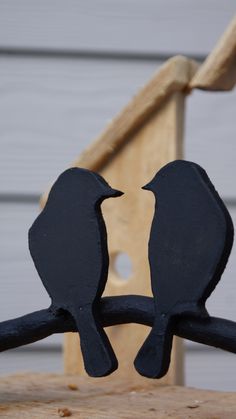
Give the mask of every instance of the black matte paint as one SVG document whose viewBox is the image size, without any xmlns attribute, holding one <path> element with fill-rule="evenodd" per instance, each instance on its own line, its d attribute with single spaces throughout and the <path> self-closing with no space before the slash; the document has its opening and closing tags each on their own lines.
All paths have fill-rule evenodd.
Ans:
<svg viewBox="0 0 236 419">
<path fill-rule="evenodd" d="M 91 376 L 100 376 L 108 374 L 117 368 L 117 360 L 102 327 L 128 323 L 136 323 L 152 326 L 152 331 L 140 351 L 135 362 L 136 367 L 140 373 L 149 377 L 160 377 L 168 370 L 173 333 L 181 337 L 236 353 L 236 323 L 228 320 L 210 317 L 205 309 L 205 300 L 209 296 L 219 280 L 227 262 L 233 242 L 233 225 L 228 212 L 203 169 L 194 163 L 181 161 L 176 161 L 164 167 L 146 187 L 154 192 L 156 197 L 156 209 L 152 225 L 149 246 L 149 257 L 154 298 L 134 295 L 101 298 L 107 280 L 108 258 L 106 230 L 100 207 L 102 200 L 110 196 L 118 196 L 122 193 L 111 189 L 101 176 L 84 169 L 69 169 L 60 176 L 52 189 L 46 206 L 31 228 L 29 234 L 30 250 L 40 276 L 52 300 L 52 305 L 48 309 L 28 314 L 19 318 L 6 321 L 0 323 L 0 352 L 37 341 L 55 333 L 79 331 L 86 370 Z"/>
<path fill-rule="evenodd" d="M 100 208 L 102 201 L 106 198 L 114 196 L 120 196 L 122 193 L 111 188 L 102 177 L 88 170 L 79 168 L 71 168 L 62 173 L 52 187 L 45 207 L 33 224 L 29 232 L 29 248 L 37 270 L 42 281 L 52 300 L 52 310 L 55 312 L 61 309 L 69 312 L 75 320 L 80 337 L 80 343 L 86 371 L 91 376 L 105 376 L 115 370 L 118 366 L 116 358 L 109 341 L 101 325 L 98 312 L 98 303 L 104 290 L 107 279 L 109 258 L 108 257 L 106 228 Z"/>
<path fill-rule="evenodd" d="M 155 305 L 155 317 L 153 327 L 135 359 L 135 367 L 140 374 L 152 378 L 160 378 L 167 373 L 169 367 L 174 325 L 178 316 L 190 315 L 204 318 L 208 316 L 205 306 L 205 302 L 217 284 L 226 265 L 231 249 L 233 241 L 233 226 L 231 218 L 226 208 L 204 170 L 195 163 L 179 160 L 168 164 L 159 171 L 151 182 L 143 188 L 154 192 L 156 200 L 156 206 L 150 234 L 149 247 L 149 259 L 151 274 L 151 282 Z"/>
<path fill-rule="evenodd" d="M 55 313 L 49 308 L 28 314 L 18 318 L 5 321 L 0 323 L 0 352 L 35 342 L 56 333 L 77 332 L 76 324 L 72 316 L 68 313 L 62 310 Z M 192 317 L 186 314 L 184 317 L 179 317 L 174 325 L 173 330 L 174 334 L 183 338 L 222 349 L 236 354 L 236 323 L 228 320 L 212 317 L 204 318 Z M 148 326 L 153 326 L 155 311 L 154 302 L 153 298 L 135 295 L 126 295 L 128 296 L 106 297 L 101 299 L 99 306 L 99 315 L 103 327 L 113 326 L 121 324 L 132 323 L 142 324 Z"/>
</svg>

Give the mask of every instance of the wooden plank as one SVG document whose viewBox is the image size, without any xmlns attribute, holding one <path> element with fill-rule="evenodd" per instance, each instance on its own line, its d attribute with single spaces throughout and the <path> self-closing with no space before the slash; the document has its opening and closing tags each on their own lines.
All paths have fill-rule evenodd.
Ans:
<svg viewBox="0 0 236 419">
<path fill-rule="evenodd" d="M 157 109 L 141 127 L 128 137 L 126 141 L 113 157 L 104 166 L 100 168 L 100 172 L 112 186 L 124 191 L 126 195 L 118 200 L 107 200 L 103 205 L 103 212 L 105 217 L 109 239 L 110 269 L 105 295 L 137 294 L 150 295 L 150 289 L 149 270 L 147 254 L 149 233 L 153 212 L 154 201 L 153 196 L 140 190 L 141 186 L 148 182 L 154 175 L 156 171 L 166 163 L 182 156 L 183 119 L 184 111 L 184 93 L 176 92 Z M 119 360 L 119 369 L 114 375 L 126 377 L 129 381 L 138 381 L 138 376 L 132 365 L 134 358 L 148 331 L 146 327 L 135 325 L 123 325 L 108 329 L 108 334 Z M 65 368 L 67 373 L 82 373 L 83 370 L 77 336 L 72 334 L 66 337 L 65 352 Z M 174 346 L 171 366 L 168 375 L 160 382 L 171 383 L 182 383 L 182 363 L 181 340 L 176 340 Z M 121 253 L 126 253 L 131 260 L 132 272 L 126 281 L 118 276 L 115 266 L 116 256 Z M 114 137 L 117 132 L 114 128 Z M 78 160 L 78 165 L 82 164 Z"/>
<path fill-rule="evenodd" d="M 0 414 L 5 418 L 17 418 L 26 419 L 60 417 L 66 412 L 73 418 L 83 419 L 92 418 L 143 418 L 152 418 L 161 419 L 166 417 L 175 419 L 190 418 L 217 418 L 226 419 L 236 417 L 236 396 L 234 392 L 228 393 L 194 389 L 183 387 L 165 386 L 157 387 L 155 382 L 144 380 L 139 384 L 129 385 L 125 382 L 111 378 L 99 379 L 99 386 L 97 380 L 91 380 L 75 377 L 51 374 L 20 374 L 7 377 L 2 377 L 0 381 Z"/>
<path fill-rule="evenodd" d="M 204 63 L 195 75 L 190 83 L 190 88 L 198 88 L 206 90 L 217 90 L 224 91 L 233 89 L 236 82 L 236 15 L 230 24 L 211 53 L 209 55 Z"/>
<path fill-rule="evenodd" d="M 135 8 L 133 0 L 99 0 L 95 2 L 91 0 L 77 2 L 73 0 L 23 0 L 19 1 L 15 0 L 2 0 L 0 4 L 0 45 L 4 47 L 82 51 L 118 52 L 152 54 L 162 53 L 166 54 L 208 54 L 235 12 L 235 0 L 228 0 L 224 2 L 220 0 L 199 0 L 193 3 L 188 0 L 184 0 L 173 2 L 173 0 L 135 0 Z"/>
</svg>

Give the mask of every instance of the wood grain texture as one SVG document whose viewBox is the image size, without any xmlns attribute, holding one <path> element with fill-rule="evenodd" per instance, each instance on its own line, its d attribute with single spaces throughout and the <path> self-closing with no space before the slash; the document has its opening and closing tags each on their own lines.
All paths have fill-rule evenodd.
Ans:
<svg viewBox="0 0 236 419">
<path fill-rule="evenodd" d="M 210 52 L 216 41 L 222 33 L 235 12 L 235 0 L 224 1 L 220 0 L 199 0 L 195 2 L 184 0 L 176 2 L 172 0 L 135 0 L 135 8 L 133 0 L 99 0 L 95 2 L 91 0 L 82 1 L 70 0 L 23 0 L 19 1 L 15 0 L 1 0 L 0 9 L 0 46 L 5 47 L 13 47 L 20 48 L 86 51 L 91 50 L 97 52 L 102 51 L 134 53 L 140 52 L 144 54 L 168 53 L 172 55 L 180 53 L 189 54 L 206 54 Z"/>
<path fill-rule="evenodd" d="M 150 286 L 147 250 L 148 237 L 153 213 L 154 200 L 151 194 L 140 190 L 141 186 L 147 183 L 164 164 L 182 156 L 182 147 L 184 112 L 184 96 L 183 92 L 177 92 L 164 102 L 163 106 L 156 111 L 139 129 L 129 136 L 117 153 L 99 171 L 113 187 L 124 191 L 125 195 L 115 201 L 111 200 L 103 203 L 103 211 L 107 228 L 110 259 L 110 270 L 105 295 L 135 294 L 150 295 Z M 132 365 L 135 356 L 148 331 L 145 327 L 134 325 L 123 325 L 108 329 L 108 335 L 117 355 L 119 363 L 119 370 L 114 374 L 123 376 L 130 380 L 137 380 L 137 374 Z M 83 369 L 79 353 L 78 340 L 72 335 L 66 338 L 65 355 L 65 364 L 66 372 L 73 373 L 81 373 Z M 127 281 L 122 280 L 117 273 L 114 266 L 116 255 L 122 252 L 127 253 L 131 259 L 132 273 Z M 172 364 L 168 375 L 162 380 L 169 383 L 182 382 L 182 361 L 180 355 L 177 360 L 173 354 Z M 180 341 L 176 340 L 175 345 L 181 345 Z"/>
<path fill-rule="evenodd" d="M 195 75 L 190 83 L 190 88 L 198 88 L 206 90 L 215 90 L 224 91 L 233 89 L 236 82 L 236 15 L 213 50 L 209 55 L 204 63 Z"/>
<path fill-rule="evenodd" d="M 97 380 L 53 374 L 20 374 L 7 377 L 2 377 L 0 381 L 0 416 L 4 418 L 12 418 L 31 419 L 60 417 L 59 413 L 66 410 L 70 412 L 72 418 L 92 419 L 99 418 L 150 418 L 163 419 L 168 417 L 176 419 L 189 418 L 217 418 L 226 419 L 236 417 L 236 393 L 224 393 L 173 386 L 166 386 L 156 387 L 155 382 L 143 379 L 138 383 L 131 385 L 126 382 L 109 378 L 99 379 L 99 386 Z"/>
</svg>

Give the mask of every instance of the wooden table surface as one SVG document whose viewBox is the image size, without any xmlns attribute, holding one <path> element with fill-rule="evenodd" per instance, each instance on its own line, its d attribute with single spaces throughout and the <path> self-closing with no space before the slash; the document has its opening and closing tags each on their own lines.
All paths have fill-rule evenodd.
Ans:
<svg viewBox="0 0 236 419">
<path fill-rule="evenodd" d="M 54 418 L 60 417 L 105 419 L 122 418 L 166 418 L 185 419 L 189 418 L 222 419 L 236 418 L 236 393 L 227 393 L 195 389 L 177 386 L 161 386 L 157 387 L 154 381 L 137 377 L 137 384 L 132 386 L 113 377 L 98 379 L 92 379 L 74 376 L 50 374 L 22 374 L 0 377 L 0 417 L 13 419 Z"/>
</svg>

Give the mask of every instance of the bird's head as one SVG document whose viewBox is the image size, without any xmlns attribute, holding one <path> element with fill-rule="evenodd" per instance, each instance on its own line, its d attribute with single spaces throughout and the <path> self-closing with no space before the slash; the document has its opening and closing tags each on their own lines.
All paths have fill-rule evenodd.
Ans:
<svg viewBox="0 0 236 419">
<path fill-rule="evenodd" d="M 87 169 L 74 167 L 67 170 L 62 173 L 58 178 L 52 187 L 50 192 L 48 202 L 52 201 L 56 205 L 67 202 L 72 204 L 78 202 L 85 202 L 95 204 L 102 201 L 107 198 L 112 197 L 117 197 L 122 195 L 123 193 L 117 190 L 110 187 L 108 183 L 104 180 L 102 176 Z"/>
<path fill-rule="evenodd" d="M 141 188 L 144 190 L 147 190 L 153 192 L 155 195 L 157 184 L 158 186 L 158 178 L 157 180 L 158 174 L 156 174 L 152 180 Z"/>
<path fill-rule="evenodd" d="M 165 193 L 173 187 L 176 188 L 182 188 L 182 184 L 178 181 L 180 174 L 183 180 L 189 175 L 190 166 L 194 165 L 193 163 L 182 160 L 176 160 L 169 163 L 162 167 L 155 175 L 151 181 L 142 187 L 142 189 L 150 191 L 154 193 L 154 195 L 160 195 L 160 193 Z"/>
<path fill-rule="evenodd" d="M 96 185 L 98 186 L 98 190 L 99 196 L 102 200 L 111 197 L 118 197 L 123 195 L 124 193 L 119 190 L 112 188 L 105 180 L 102 176 L 97 173 L 91 172 L 90 172 L 95 178 Z"/>
</svg>

